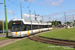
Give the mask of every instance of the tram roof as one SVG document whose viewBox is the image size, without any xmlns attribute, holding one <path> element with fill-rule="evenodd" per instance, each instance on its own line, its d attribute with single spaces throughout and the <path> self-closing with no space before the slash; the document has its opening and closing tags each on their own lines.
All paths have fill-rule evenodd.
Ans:
<svg viewBox="0 0 75 50">
<path fill-rule="evenodd" d="M 42 22 L 43 23 L 36 21 L 32 20 L 32 24 L 35 25 L 39 25 L 37 24 L 42 25 L 51 25 L 53 23 Z M 22 19 L 16 19 L 12 21 L 23 21 L 24 24 L 31 24 L 31 21 L 30 20 Z"/>
</svg>

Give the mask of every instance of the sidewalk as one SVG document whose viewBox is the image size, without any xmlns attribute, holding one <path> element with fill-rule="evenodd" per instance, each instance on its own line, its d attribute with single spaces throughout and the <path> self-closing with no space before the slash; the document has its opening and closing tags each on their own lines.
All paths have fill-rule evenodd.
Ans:
<svg viewBox="0 0 75 50">
<path fill-rule="evenodd" d="M 6 33 L 0 33 L 0 39 L 2 37 L 6 37 Z M 11 31 L 9 34 L 8 32 L 8 36 L 11 36 Z"/>
</svg>

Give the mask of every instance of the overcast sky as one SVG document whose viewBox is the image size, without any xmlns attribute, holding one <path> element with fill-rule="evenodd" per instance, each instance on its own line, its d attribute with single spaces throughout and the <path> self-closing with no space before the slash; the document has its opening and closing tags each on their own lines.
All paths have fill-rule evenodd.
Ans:
<svg viewBox="0 0 75 50">
<path fill-rule="evenodd" d="M 41 21 L 42 17 L 39 17 L 43 15 L 44 17 L 44 21 L 48 21 L 49 20 L 49 16 L 51 21 L 55 20 L 59 20 L 63 22 L 64 23 L 65 22 L 64 18 L 65 20 L 64 13 L 65 11 L 66 13 L 67 21 L 73 21 L 73 16 L 71 15 L 75 14 L 75 0 L 6 0 L 7 14 L 8 21 L 13 19 L 16 18 L 20 19 L 21 17 L 20 3 L 21 2 L 22 2 L 22 6 L 23 8 L 22 9 L 23 13 L 23 17 L 24 19 L 28 19 L 29 21 L 29 10 L 31 10 L 31 16 L 32 20 L 35 20 L 34 15 L 34 9 L 36 12 L 36 14 L 40 15 L 38 18 L 39 21 L 40 19 Z M 5 16 L 4 13 L 5 15 L 4 10 L 4 4 L 2 5 L 0 4 L 0 20 L 2 20 L 2 9 L 3 11 L 3 16 L 5 20 Z M 0 0 L 0 3 L 5 3 L 4 2 L 4 0 Z"/>
</svg>

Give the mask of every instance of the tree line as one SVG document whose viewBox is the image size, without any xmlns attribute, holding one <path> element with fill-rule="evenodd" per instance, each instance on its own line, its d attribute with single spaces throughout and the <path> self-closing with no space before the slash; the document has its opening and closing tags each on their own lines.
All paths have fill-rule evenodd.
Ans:
<svg viewBox="0 0 75 50">
<path fill-rule="evenodd" d="M 12 24 L 12 20 L 8 22 L 8 29 L 11 29 Z M 0 21 L 0 30 L 3 30 L 3 21 Z M 6 22 L 4 20 L 4 31 L 6 28 Z"/>
<path fill-rule="evenodd" d="M 61 21 L 54 20 L 56 21 L 48 21 L 48 23 L 51 22 L 53 26 L 54 24 L 56 26 L 61 24 Z"/>
</svg>

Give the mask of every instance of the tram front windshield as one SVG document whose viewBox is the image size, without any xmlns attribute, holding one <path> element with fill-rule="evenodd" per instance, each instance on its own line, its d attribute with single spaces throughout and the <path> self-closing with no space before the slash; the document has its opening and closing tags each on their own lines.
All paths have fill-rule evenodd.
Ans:
<svg viewBox="0 0 75 50">
<path fill-rule="evenodd" d="M 13 22 L 12 25 L 12 31 L 21 31 L 22 29 L 22 23 L 20 22 Z"/>
</svg>

